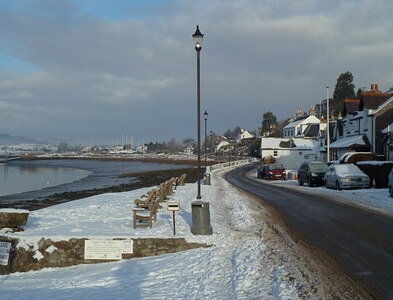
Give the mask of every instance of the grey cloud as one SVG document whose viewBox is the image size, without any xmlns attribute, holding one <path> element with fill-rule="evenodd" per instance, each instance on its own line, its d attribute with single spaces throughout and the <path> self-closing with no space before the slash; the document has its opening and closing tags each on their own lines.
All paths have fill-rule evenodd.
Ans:
<svg viewBox="0 0 393 300">
<path fill-rule="evenodd" d="M 392 27 L 389 14 L 393 5 L 386 1 L 352 1 L 286 1 L 282 0 L 248 1 L 205 1 L 172 1 L 158 7 L 127 8 L 142 17 L 114 22 L 91 16 L 78 16 L 78 7 L 62 1 L 51 7 L 43 6 L 37 12 L 0 10 L 0 51 L 27 61 L 39 68 L 37 72 L 22 74 L 11 74 L 4 70 L 0 73 L 0 128 L 6 132 L 24 135 L 84 139 L 93 134 L 97 140 L 110 141 L 115 135 L 124 134 L 149 141 L 195 136 L 196 58 L 191 36 L 197 23 L 205 35 L 205 42 L 201 54 L 202 108 L 209 110 L 209 128 L 218 132 L 240 125 L 252 130 L 259 126 L 263 112 L 271 110 L 281 119 L 292 116 L 296 108 L 306 109 L 325 97 L 324 87 L 327 83 L 333 86 L 339 74 L 348 70 L 353 72 L 356 86 L 368 86 L 372 81 L 387 89 L 392 85 L 393 76 L 388 64 L 392 47 L 389 37 Z M 60 13 L 61 8 L 56 5 L 63 5 L 64 13 Z M 39 6 L 45 2 L 34 3 Z"/>
</svg>

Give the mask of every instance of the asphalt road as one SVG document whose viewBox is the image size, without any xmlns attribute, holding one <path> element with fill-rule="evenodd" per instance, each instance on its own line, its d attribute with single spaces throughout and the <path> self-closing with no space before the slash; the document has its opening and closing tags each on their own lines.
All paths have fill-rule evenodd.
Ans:
<svg viewBox="0 0 393 300">
<path fill-rule="evenodd" d="M 229 181 L 240 188 L 257 196 L 275 208 L 280 213 L 290 229 L 298 236 L 309 243 L 320 248 L 337 261 L 349 275 L 359 280 L 375 299 L 393 299 L 393 218 L 333 201 L 331 199 L 304 193 L 280 186 L 264 184 L 263 180 L 246 177 L 246 173 L 255 168 L 255 166 L 246 166 L 230 172 L 226 177 Z"/>
</svg>

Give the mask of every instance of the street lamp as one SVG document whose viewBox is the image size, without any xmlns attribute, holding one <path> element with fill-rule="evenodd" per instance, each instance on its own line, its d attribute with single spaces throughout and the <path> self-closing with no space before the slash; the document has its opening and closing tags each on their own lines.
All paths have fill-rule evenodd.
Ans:
<svg viewBox="0 0 393 300">
<path fill-rule="evenodd" d="M 197 172 L 198 182 L 197 199 L 202 199 L 201 195 L 200 174 L 201 167 L 200 148 L 200 94 L 200 52 L 202 48 L 203 41 L 203 37 L 204 35 L 200 32 L 198 24 L 195 33 L 192 35 L 196 52 L 197 52 L 197 147 L 198 163 L 198 167 Z"/>
<path fill-rule="evenodd" d="M 206 110 L 205 110 L 204 114 L 205 128 L 205 138 L 204 136 L 205 144 L 204 150 L 205 154 L 205 171 L 207 174 L 207 124 L 208 114 Z"/>
<path fill-rule="evenodd" d="M 329 164 L 330 158 L 330 140 L 329 123 L 330 116 L 329 109 L 329 86 L 326 86 L 327 94 L 326 102 L 327 108 L 327 130 L 326 128 L 327 136 L 327 161 Z"/>
</svg>

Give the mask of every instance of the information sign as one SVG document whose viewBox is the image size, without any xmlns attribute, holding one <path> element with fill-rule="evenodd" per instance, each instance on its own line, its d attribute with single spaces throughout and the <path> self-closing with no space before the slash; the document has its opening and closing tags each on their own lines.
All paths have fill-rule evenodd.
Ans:
<svg viewBox="0 0 393 300">
<path fill-rule="evenodd" d="M 123 245 L 123 241 L 119 240 L 85 240 L 84 259 L 105 260 L 118 260 L 122 259 Z"/>
<path fill-rule="evenodd" d="M 122 247 L 122 253 L 127 254 L 133 254 L 133 240 L 122 240 L 123 246 L 122 244 L 123 249 Z"/>
<path fill-rule="evenodd" d="M 0 265 L 8 265 L 9 256 L 11 247 L 11 242 L 0 242 Z"/>
</svg>

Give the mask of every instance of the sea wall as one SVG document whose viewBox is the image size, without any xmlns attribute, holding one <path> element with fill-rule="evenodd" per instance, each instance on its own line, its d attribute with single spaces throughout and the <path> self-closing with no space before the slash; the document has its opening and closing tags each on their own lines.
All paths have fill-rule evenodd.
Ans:
<svg viewBox="0 0 393 300">
<path fill-rule="evenodd" d="M 21 240 L 4 236 L 0 236 L 0 242 L 11 243 L 11 249 L 7 265 L 0 265 L 0 275 L 18 272 L 24 272 L 46 268 L 59 267 L 63 267 L 81 264 L 89 264 L 113 261 L 114 260 L 96 259 L 85 259 L 85 241 L 89 239 L 80 239 L 74 238 L 67 241 L 55 241 L 43 238 L 35 243 L 28 242 Z M 184 238 L 171 238 L 167 239 L 157 238 L 138 238 L 133 240 L 133 253 L 127 254 L 122 254 L 122 259 L 129 259 L 139 257 L 145 257 L 183 251 L 203 247 L 210 247 L 210 245 L 194 243 L 187 243 Z M 119 241 L 124 241 L 124 239 L 112 239 Z"/>
</svg>

